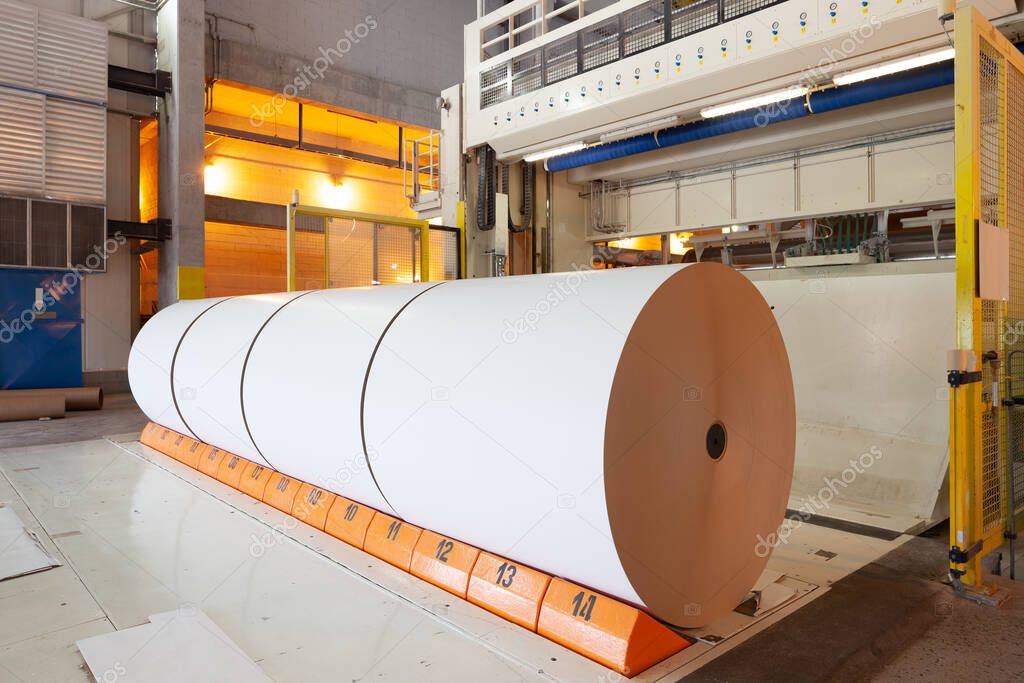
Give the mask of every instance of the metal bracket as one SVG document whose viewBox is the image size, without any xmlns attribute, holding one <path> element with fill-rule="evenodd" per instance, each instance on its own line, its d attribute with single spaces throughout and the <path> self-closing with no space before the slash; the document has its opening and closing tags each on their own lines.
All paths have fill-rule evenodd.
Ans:
<svg viewBox="0 0 1024 683">
<path fill-rule="evenodd" d="M 951 547 L 949 551 L 949 559 L 952 563 L 959 564 L 964 564 L 980 552 L 982 545 L 980 541 L 966 551 L 957 546 Z"/>
<path fill-rule="evenodd" d="M 947 374 L 947 381 L 951 388 L 955 389 L 965 384 L 982 381 L 982 371 L 972 371 L 950 370 Z"/>
</svg>

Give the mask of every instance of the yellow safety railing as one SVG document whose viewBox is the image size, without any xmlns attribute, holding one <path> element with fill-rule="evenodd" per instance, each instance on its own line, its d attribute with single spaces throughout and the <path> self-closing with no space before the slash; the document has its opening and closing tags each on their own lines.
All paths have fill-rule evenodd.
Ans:
<svg viewBox="0 0 1024 683">
<path fill-rule="evenodd" d="M 310 206 L 295 201 L 287 207 L 286 243 L 288 291 L 421 281 L 464 277 L 464 247 L 462 226 L 455 228 L 431 227 L 427 221 L 385 215 Z M 434 239 L 437 253 L 433 260 L 431 243 Z"/>
</svg>

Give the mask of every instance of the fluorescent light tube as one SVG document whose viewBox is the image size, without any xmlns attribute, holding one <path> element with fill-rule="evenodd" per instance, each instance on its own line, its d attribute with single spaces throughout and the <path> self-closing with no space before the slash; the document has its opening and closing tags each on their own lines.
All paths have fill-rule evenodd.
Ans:
<svg viewBox="0 0 1024 683">
<path fill-rule="evenodd" d="M 837 75 L 833 79 L 833 83 L 838 86 L 848 85 L 880 77 L 953 59 L 955 52 L 954 48 L 947 48 L 939 51 L 881 64 L 874 66 Z"/>
<path fill-rule="evenodd" d="M 700 113 L 703 118 L 712 118 L 761 107 L 780 102 L 801 98 L 805 96 L 809 89 L 803 86 L 794 86 L 781 90 L 762 95 L 744 99 L 721 105 L 712 106 L 701 110 Z"/>
<path fill-rule="evenodd" d="M 527 162 L 533 162 L 547 159 L 552 157 L 577 151 L 584 149 L 587 146 L 582 142 L 578 142 L 567 145 L 524 155 L 523 160 Z"/>
</svg>

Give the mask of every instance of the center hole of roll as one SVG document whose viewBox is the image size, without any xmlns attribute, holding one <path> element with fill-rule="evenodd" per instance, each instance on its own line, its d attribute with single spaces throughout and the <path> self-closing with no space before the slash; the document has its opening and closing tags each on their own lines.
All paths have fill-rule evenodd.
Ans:
<svg viewBox="0 0 1024 683">
<path fill-rule="evenodd" d="M 709 428 L 706 435 L 706 446 L 709 457 L 714 460 L 719 460 L 725 452 L 727 444 L 727 434 L 724 426 L 719 422 L 715 422 Z"/>
</svg>

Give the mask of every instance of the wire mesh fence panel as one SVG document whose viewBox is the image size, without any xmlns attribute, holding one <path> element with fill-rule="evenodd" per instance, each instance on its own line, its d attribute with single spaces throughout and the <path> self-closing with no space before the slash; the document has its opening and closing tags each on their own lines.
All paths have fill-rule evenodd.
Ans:
<svg viewBox="0 0 1024 683">
<path fill-rule="evenodd" d="M 403 226 L 380 224 L 376 226 L 375 250 L 376 256 L 375 284 L 397 284 L 410 283 L 421 280 L 418 270 L 418 244 L 419 230 Z"/>
<path fill-rule="evenodd" d="M 429 257 L 430 265 L 429 280 L 434 281 L 459 279 L 460 269 L 459 236 L 458 230 L 451 230 L 431 228 L 429 232 Z"/>
<path fill-rule="evenodd" d="M 1007 304 L 1005 325 L 1007 330 L 1007 372 L 1013 380 L 1011 399 L 1024 398 L 1024 73 L 1014 67 L 1006 71 L 1006 86 L 1005 109 L 1007 117 L 1006 146 L 1008 156 L 1006 166 L 1006 224 L 1010 232 L 1009 276 L 1011 297 Z M 1010 452 L 1008 477 L 1012 479 L 1012 509 L 1016 515 L 1024 510 L 1024 406 L 1014 410 L 1014 447 Z"/>
<path fill-rule="evenodd" d="M 305 214 L 296 214 L 295 219 L 294 233 L 295 261 L 295 281 L 297 290 L 321 289 L 326 287 L 327 283 L 325 264 L 325 233 L 326 219 L 322 216 L 317 216 Z"/>
<path fill-rule="evenodd" d="M 373 283 L 374 249 L 374 224 L 365 221 L 332 217 L 326 219 L 327 231 L 327 247 L 325 257 L 325 262 L 321 264 L 321 270 L 329 273 L 327 288 L 369 286 Z"/>
</svg>

